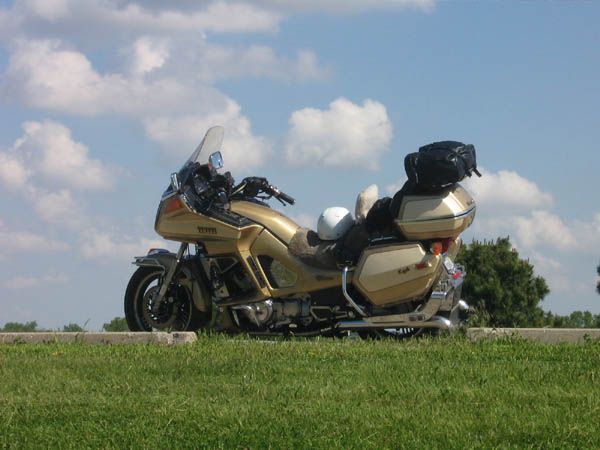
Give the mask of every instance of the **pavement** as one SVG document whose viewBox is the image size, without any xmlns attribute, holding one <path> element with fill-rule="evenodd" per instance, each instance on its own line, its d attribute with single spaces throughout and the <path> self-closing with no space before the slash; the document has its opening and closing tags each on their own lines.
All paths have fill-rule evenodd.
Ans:
<svg viewBox="0 0 600 450">
<path fill-rule="evenodd" d="M 163 332 L 33 332 L 31 333 L 0 333 L 0 344 L 35 343 L 48 343 L 57 342 L 72 343 L 77 342 L 89 344 L 143 344 L 176 345 L 189 344 L 198 341 L 195 332 L 175 332 L 171 333 Z M 551 344 L 560 343 L 581 343 L 591 340 L 600 340 L 600 329 L 570 329 L 548 328 L 468 328 L 466 334 L 468 339 L 475 341 L 486 339 L 496 339 L 510 337 L 518 337 L 528 340 Z"/>
<path fill-rule="evenodd" d="M 0 344 L 29 343 L 42 343 L 61 342 L 70 343 L 79 342 L 89 344 L 147 344 L 174 345 L 189 344 L 197 341 L 197 335 L 193 332 L 175 332 L 171 333 L 163 332 L 34 332 L 30 333 L 0 333 Z"/>
<path fill-rule="evenodd" d="M 510 337 L 519 337 L 528 340 L 551 344 L 560 343 L 581 343 L 590 340 L 600 340 L 600 329 L 590 329 L 542 328 L 469 328 L 466 333 L 468 338 L 473 341 L 485 339 L 494 339 Z"/>
</svg>

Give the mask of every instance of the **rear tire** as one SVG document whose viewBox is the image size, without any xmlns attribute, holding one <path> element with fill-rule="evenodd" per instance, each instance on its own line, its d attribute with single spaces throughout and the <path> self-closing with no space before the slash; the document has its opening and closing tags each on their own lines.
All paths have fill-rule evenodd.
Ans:
<svg viewBox="0 0 600 450">
<path fill-rule="evenodd" d="M 162 280 L 163 270 L 152 267 L 140 267 L 132 276 L 127 287 L 124 300 L 125 317 L 130 330 L 135 332 L 142 331 L 195 331 L 210 322 L 210 313 L 204 313 L 195 307 L 191 294 L 187 288 L 177 282 L 175 276 L 172 287 L 167 292 L 160 310 L 156 313 L 152 312 L 153 298 L 159 287 Z"/>
</svg>

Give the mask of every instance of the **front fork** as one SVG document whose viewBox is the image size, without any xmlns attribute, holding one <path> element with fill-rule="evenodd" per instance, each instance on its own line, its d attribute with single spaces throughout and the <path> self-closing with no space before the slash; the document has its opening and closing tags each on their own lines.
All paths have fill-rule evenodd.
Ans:
<svg viewBox="0 0 600 450">
<path fill-rule="evenodd" d="M 170 265 L 163 278 L 160 288 L 158 292 L 155 296 L 152 308 L 152 312 L 156 314 L 159 310 L 164 300 L 165 296 L 172 281 L 173 277 L 180 267 L 182 258 L 184 254 L 188 248 L 188 243 L 182 243 L 178 251 L 176 256 L 176 260 L 174 264 Z"/>
</svg>

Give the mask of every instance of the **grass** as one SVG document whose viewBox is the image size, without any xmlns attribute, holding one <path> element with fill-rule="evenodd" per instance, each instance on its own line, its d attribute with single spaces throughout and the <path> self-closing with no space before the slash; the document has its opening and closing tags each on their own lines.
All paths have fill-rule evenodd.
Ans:
<svg viewBox="0 0 600 450">
<path fill-rule="evenodd" d="M 424 339 L 401 343 L 392 341 L 323 340 L 270 342 L 215 336 L 200 338 L 198 344 L 177 347 L 141 346 L 99 346 L 79 344 L 0 345 L 0 448 L 333 448 L 484 448 L 600 448 L 600 343 L 546 345 L 514 340 L 471 343 L 459 338 Z"/>
</svg>

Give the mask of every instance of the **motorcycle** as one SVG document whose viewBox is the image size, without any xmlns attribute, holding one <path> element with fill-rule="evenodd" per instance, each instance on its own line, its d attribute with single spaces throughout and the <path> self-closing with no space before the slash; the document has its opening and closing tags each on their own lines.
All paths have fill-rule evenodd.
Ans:
<svg viewBox="0 0 600 450">
<path fill-rule="evenodd" d="M 219 173 L 224 164 L 220 150 L 224 135 L 223 127 L 212 127 L 179 172 L 172 174 L 170 182 L 160 201 L 155 221 L 155 231 L 165 239 L 181 242 L 177 254 L 164 249 L 152 249 L 144 256 L 135 257 L 136 270 L 126 289 L 124 306 L 127 323 L 132 331 L 192 331 L 214 325 L 217 317 L 219 329 L 256 335 L 303 336 L 327 335 L 338 336 L 354 331 L 363 336 L 391 335 L 401 337 L 413 336 L 428 330 L 450 330 L 459 325 L 469 306 L 459 297 L 466 270 L 454 262 L 461 244 L 460 234 L 472 224 L 476 208 L 474 199 L 457 183 L 421 192 L 408 184 L 375 213 L 381 201 L 363 191 L 357 201 L 358 221 L 347 214 L 343 221 L 323 225 L 326 232 L 339 232 L 338 224 L 344 227 L 334 240 L 302 227 L 267 204 L 271 198 L 292 206 L 296 201 L 263 178 L 249 176 L 236 185 L 229 172 Z M 370 224 L 367 219 L 387 216 L 384 225 Z"/>
</svg>

